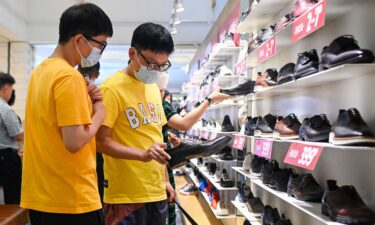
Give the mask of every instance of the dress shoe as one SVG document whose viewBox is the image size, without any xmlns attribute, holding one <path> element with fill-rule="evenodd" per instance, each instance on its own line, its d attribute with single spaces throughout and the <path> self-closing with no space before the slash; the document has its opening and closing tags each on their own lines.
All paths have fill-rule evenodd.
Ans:
<svg viewBox="0 0 375 225">
<path fill-rule="evenodd" d="M 332 41 L 330 45 L 323 48 L 321 55 L 321 65 L 322 69 L 329 69 L 341 65 L 351 63 L 351 64 L 356 63 L 373 63 L 374 59 L 373 53 L 369 50 L 364 49 L 360 49 L 357 42 L 352 35 L 344 35 L 339 37 Z"/>
<path fill-rule="evenodd" d="M 265 158 L 257 156 L 258 155 L 254 155 L 254 157 L 252 161 L 251 162 L 251 174 L 254 176 L 260 176 L 261 174 L 261 169 L 263 164 L 267 162 L 268 162 Z"/>
<path fill-rule="evenodd" d="M 242 182 L 237 185 L 238 191 L 239 201 L 242 203 L 246 203 L 248 199 L 254 197 L 251 190 L 249 186 L 246 185 L 246 183 Z"/>
<path fill-rule="evenodd" d="M 208 172 L 209 170 L 209 175 L 214 176 L 216 171 L 217 167 L 216 163 L 211 163 L 209 166 Z"/>
<path fill-rule="evenodd" d="M 317 142 L 327 142 L 329 137 L 330 129 L 331 131 L 331 126 L 325 114 L 320 114 L 322 115 L 318 115 L 311 117 L 313 118 L 306 118 L 303 122 L 300 129 L 299 139 L 304 141 Z"/>
<path fill-rule="evenodd" d="M 268 86 L 272 86 L 277 84 L 277 80 L 278 72 L 275 68 L 271 68 L 267 69 L 264 73 L 266 73 L 265 82 L 266 82 Z"/>
<path fill-rule="evenodd" d="M 255 118 L 248 117 L 248 119 L 245 125 L 245 135 L 252 136 L 254 136 L 254 132 L 257 124 L 260 120 L 261 122 L 262 117 L 258 116 L 259 117 L 253 117 Z"/>
<path fill-rule="evenodd" d="M 375 145 L 375 138 L 373 134 L 367 124 L 362 118 L 359 112 L 356 108 L 351 108 L 347 110 L 340 110 L 338 117 L 335 123 L 333 124 L 331 133 L 330 134 L 330 143 L 338 145 Z"/>
<path fill-rule="evenodd" d="M 267 205 L 266 205 L 261 215 L 262 225 L 272 225 L 278 221 L 282 219 L 281 218 L 277 208 L 272 208 L 271 206 Z"/>
<path fill-rule="evenodd" d="M 299 132 L 301 125 L 300 121 L 298 119 L 294 113 L 291 114 L 284 118 L 280 117 L 279 116 L 276 123 L 274 132 L 273 133 L 273 137 L 275 138 L 289 140 L 298 139 L 299 137 Z"/>
<path fill-rule="evenodd" d="M 288 183 L 290 175 L 294 173 L 295 173 L 292 169 L 288 168 L 284 169 L 280 169 L 272 173 L 270 180 L 269 186 L 274 189 L 283 192 L 287 192 Z"/>
<path fill-rule="evenodd" d="M 229 161 L 234 159 L 232 152 L 232 149 L 229 147 L 225 149 L 228 149 L 224 151 L 222 151 L 222 152 L 219 156 L 220 159 L 222 160 Z"/>
<path fill-rule="evenodd" d="M 213 140 L 205 142 L 195 144 L 182 142 L 180 145 L 174 148 L 167 149 L 166 152 L 172 157 L 169 161 L 169 165 L 172 169 L 182 165 L 186 165 L 186 160 L 190 159 L 203 157 L 207 157 L 220 151 L 230 142 L 232 138 L 227 136 L 222 136 Z"/>
<path fill-rule="evenodd" d="M 286 218 L 284 214 L 282 214 L 281 220 L 280 220 L 273 224 L 276 225 L 292 225 L 291 221 L 290 220 Z"/>
<path fill-rule="evenodd" d="M 280 69 L 280 70 L 278 74 L 277 80 L 277 84 L 283 84 L 294 80 L 294 76 L 295 64 L 293 63 L 289 63 L 285 65 Z"/>
<path fill-rule="evenodd" d="M 302 15 L 304 13 L 312 7 L 319 1 L 317 0 L 297 0 L 293 9 L 292 14 L 293 19 L 295 19 Z"/>
<path fill-rule="evenodd" d="M 290 175 L 288 185 L 288 191 L 287 189 L 288 196 L 293 196 L 297 199 L 303 201 L 305 201 L 320 202 L 322 198 L 324 190 L 323 189 L 316 181 L 312 175 L 311 173 L 299 175 L 295 173 Z"/>
<path fill-rule="evenodd" d="M 319 58 L 316 50 L 312 49 L 311 51 L 307 52 L 299 53 L 298 56 L 297 63 L 295 67 L 294 78 L 297 79 L 316 73 L 319 71 Z"/>
<path fill-rule="evenodd" d="M 220 89 L 220 92 L 231 96 L 242 95 L 246 95 L 254 92 L 255 83 L 256 82 L 249 79 L 247 80 L 246 80 L 237 85 L 227 88 Z"/>
<path fill-rule="evenodd" d="M 222 173 L 220 181 L 220 185 L 223 187 L 233 187 L 234 185 L 234 183 L 232 179 L 230 178 L 228 173 L 226 169 L 224 169 L 223 168 Z"/>
<path fill-rule="evenodd" d="M 260 198 L 258 197 L 251 196 L 246 202 L 245 205 L 248 210 L 254 214 L 256 214 L 253 216 L 260 216 L 262 212 L 264 209 L 264 205 Z"/>
<path fill-rule="evenodd" d="M 322 201 L 322 214 L 329 216 L 333 221 L 346 224 L 373 224 L 375 221 L 375 215 L 374 211 L 367 207 L 357 192 L 354 186 L 349 186 L 349 185 L 338 187 L 335 180 L 327 180 L 327 188 L 324 194 Z"/>
<path fill-rule="evenodd" d="M 270 184 L 270 180 L 272 176 L 272 174 L 280 170 L 278 162 L 276 160 L 272 160 L 269 162 L 267 161 L 262 165 L 260 178 L 265 185 L 266 185 Z"/>
<path fill-rule="evenodd" d="M 235 130 L 231 122 L 229 115 L 226 115 L 225 114 L 224 119 L 222 123 L 222 127 L 221 131 L 224 132 L 231 132 L 235 131 Z"/>
<path fill-rule="evenodd" d="M 260 122 L 258 122 L 256 128 L 254 132 L 254 136 L 261 137 L 273 137 L 273 133 L 275 126 L 277 118 L 277 117 L 271 114 L 266 114 L 268 115 L 264 116 Z"/>
</svg>

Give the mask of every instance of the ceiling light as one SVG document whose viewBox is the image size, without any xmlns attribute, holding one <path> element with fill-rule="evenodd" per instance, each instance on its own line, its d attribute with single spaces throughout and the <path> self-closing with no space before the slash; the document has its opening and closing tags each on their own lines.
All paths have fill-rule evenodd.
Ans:
<svg viewBox="0 0 375 225">
<path fill-rule="evenodd" d="M 179 12 L 183 12 L 184 11 L 183 0 L 176 0 L 175 7 L 176 10 L 174 11 Z"/>
</svg>

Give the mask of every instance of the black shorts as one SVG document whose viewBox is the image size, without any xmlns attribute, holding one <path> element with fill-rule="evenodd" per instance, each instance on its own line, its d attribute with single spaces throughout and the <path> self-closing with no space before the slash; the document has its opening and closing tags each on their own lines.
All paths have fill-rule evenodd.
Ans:
<svg viewBox="0 0 375 225">
<path fill-rule="evenodd" d="M 29 210 L 29 214 L 31 225 L 105 225 L 104 222 L 103 209 L 94 211 L 80 214 L 76 214 L 50 213 L 37 211 L 33 210 Z"/>
</svg>

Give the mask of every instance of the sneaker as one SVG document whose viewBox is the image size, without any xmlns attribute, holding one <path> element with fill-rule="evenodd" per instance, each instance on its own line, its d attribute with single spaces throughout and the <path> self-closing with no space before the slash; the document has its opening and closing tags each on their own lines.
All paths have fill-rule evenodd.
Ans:
<svg viewBox="0 0 375 225">
<path fill-rule="evenodd" d="M 375 138 L 368 125 L 362 118 L 359 112 L 356 108 L 351 108 L 347 110 L 340 110 L 338 117 L 335 123 L 333 124 L 329 142 L 333 144 L 340 145 L 375 145 Z"/>
<path fill-rule="evenodd" d="M 212 195 L 211 202 L 211 206 L 213 209 L 217 209 L 218 203 L 220 200 L 220 196 L 218 191 L 216 190 L 217 191 L 213 191 L 211 197 Z"/>
<path fill-rule="evenodd" d="M 206 188 L 208 185 L 207 180 L 206 182 L 205 178 L 202 177 L 199 181 L 199 189 L 201 192 L 205 192 Z"/>
<path fill-rule="evenodd" d="M 264 116 L 260 122 L 258 122 L 256 128 L 254 132 L 254 136 L 261 137 L 273 137 L 273 133 L 275 126 L 277 118 L 277 117 L 271 114 L 266 114 L 268 115 Z"/>
<path fill-rule="evenodd" d="M 220 92 L 231 96 L 246 95 L 254 92 L 255 83 L 256 82 L 249 79 L 246 80 L 237 85 L 227 88 L 220 89 Z"/>
<path fill-rule="evenodd" d="M 292 169 L 288 168 L 284 169 L 281 169 L 272 173 L 270 180 L 269 186 L 274 189 L 278 191 L 285 192 L 287 192 L 287 190 L 289 178 L 291 175 L 291 174 L 295 173 Z"/>
<path fill-rule="evenodd" d="M 265 163 L 267 160 L 264 158 L 260 157 L 256 155 L 254 155 L 254 157 L 252 161 L 251 162 L 251 174 L 254 176 L 260 176 L 261 170 L 263 163 Z"/>
<path fill-rule="evenodd" d="M 283 118 L 284 117 L 278 117 L 273 134 L 273 138 L 278 139 L 291 140 L 300 138 L 299 137 L 299 132 L 301 125 L 300 121 L 298 119 L 294 113 L 290 113 L 287 117 Z"/>
<path fill-rule="evenodd" d="M 330 123 L 325 114 L 320 114 L 322 115 L 318 115 L 311 117 L 313 118 L 306 118 L 303 122 L 300 128 L 299 137 L 299 139 L 303 141 L 318 142 L 326 142 L 328 141 L 330 130 L 331 132 L 331 127 Z"/>
<path fill-rule="evenodd" d="M 219 202 L 217 205 L 217 207 L 215 211 L 215 214 L 219 216 L 225 216 L 229 215 L 229 211 L 225 203 L 226 202 L 220 201 Z"/>
<path fill-rule="evenodd" d="M 351 63 L 351 64 L 356 63 L 372 63 L 374 60 L 374 55 L 370 50 L 362 49 L 359 47 L 357 42 L 352 35 L 344 35 L 337 38 L 331 42 L 329 46 L 324 47 L 321 54 L 321 65 L 322 69 L 329 69 L 341 65 Z"/>
<path fill-rule="evenodd" d="M 255 118 L 248 117 L 248 119 L 245 125 L 245 135 L 252 136 L 254 136 L 254 132 L 256 127 L 260 120 L 261 122 L 262 118 L 263 117 L 259 116 L 257 117 L 253 117 Z"/>
<path fill-rule="evenodd" d="M 195 186 L 194 184 L 189 184 L 184 188 L 179 190 L 179 193 L 183 195 L 196 195 L 198 194 L 198 190 Z"/>
<path fill-rule="evenodd" d="M 223 169 L 222 172 L 221 176 L 220 185 L 223 187 L 233 187 L 234 185 L 234 183 L 232 179 L 230 178 L 228 173 L 226 169 Z"/>
<path fill-rule="evenodd" d="M 350 224 L 373 224 L 375 221 L 375 213 L 373 210 L 366 206 L 362 199 L 356 190 L 354 186 L 347 185 L 339 187 L 336 180 L 327 180 L 327 188 L 324 194 L 322 201 L 322 214 L 329 216 L 332 220 L 339 223 Z"/>
<path fill-rule="evenodd" d="M 260 178 L 265 185 L 266 185 L 270 184 L 270 180 L 272 176 L 272 174 L 280 170 L 278 162 L 275 160 L 271 160 L 270 162 L 266 161 L 263 164 L 261 168 L 261 173 Z"/>
<path fill-rule="evenodd" d="M 222 130 L 220 131 L 225 132 L 231 132 L 235 131 L 235 130 L 231 122 L 229 115 L 225 115 L 224 118 L 224 119 L 222 123 Z"/>
<path fill-rule="evenodd" d="M 319 58 L 316 50 L 312 49 L 311 51 L 307 52 L 299 53 L 298 56 L 297 62 L 295 68 L 294 75 L 294 79 L 298 79 L 307 76 L 318 72 L 319 70 Z"/>
<path fill-rule="evenodd" d="M 287 190 L 288 196 L 293 196 L 298 200 L 305 201 L 320 202 L 322 198 L 324 190 L 323 189 L 316 181 L 312 175 L 311 173 L 299 175 L 295 173 L 291 174 L 289 178 Z"/>
<path fill-rule="evenodd" d="M 264 208 L 263 212 L 261 214 L 262 225 L 272 225 L 278 221 L 282 219 L 281 218 L 277 208 L 272 208 L 271 206 L 267 205 Z"/>
<path fill-rule="evenodd" d="M 247 153 L 244 160 L 242 168 L 243 170 L 248 171 L 250 170 L 252 158 L 252 154 L 251 153 Z"/>
<path fill-rule="evenodd" d="M 294 80 L 294 76 L 295 64 L 293 63 L 289 63 L 285 65 L 284 65 L 280 70 L 278 74 L 277 81 L 277 85 L 282 84 L 293 81 Z"/>
</svg>

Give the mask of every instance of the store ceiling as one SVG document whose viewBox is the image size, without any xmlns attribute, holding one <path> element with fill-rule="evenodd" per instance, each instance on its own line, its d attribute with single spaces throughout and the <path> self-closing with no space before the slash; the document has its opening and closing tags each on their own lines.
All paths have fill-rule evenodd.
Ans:
<svg viewBox="0 0 375 225">
<path fill-rule="evenodd" d="M 34 44 L 55 44 L 58 38 L 58 26 L 59 18 L 63 11 L 70 6 L 82 2 L 91 2 L 101 7 L 109 16 L 113 22 L 114 30 L 114 35 L 109 41 L 110 44 L 119 44 L 126 45 L 130 43 L 132 32 L 139 24 L 150 21 L 161 24 L 168 28 L 171 15 L 173 0 L 72 0 L 0 0 L 0 13 L 3 17 L 2 11 L 10 17 L 4 21 L 0 18 L 0 32 L 2 26 L 10 26 L 10 30 L 14 31 L 15 35 L 9 35 L 9 40 L 23 41 L 27 41 Z M 171 89 L 178 90 L 181 84 L 188 79 L 182 68 L 186 66 L 193 57 L 200 43 L 201 44 L 228 0 L 216 0 L 216 6 L 212 8 L 212 0 L 183 0 L 185 10 L 179 14 L 183 23 L 177 25 L 178 32 L 174 37 L 176 48 L 175 54 L 171 57 L 171 61 L 174 66 L 171 70 L 172 73 L 170 81 Z M 9 21 L 12 21 L 13 26 L 9 25 Z"/>
</svg>

